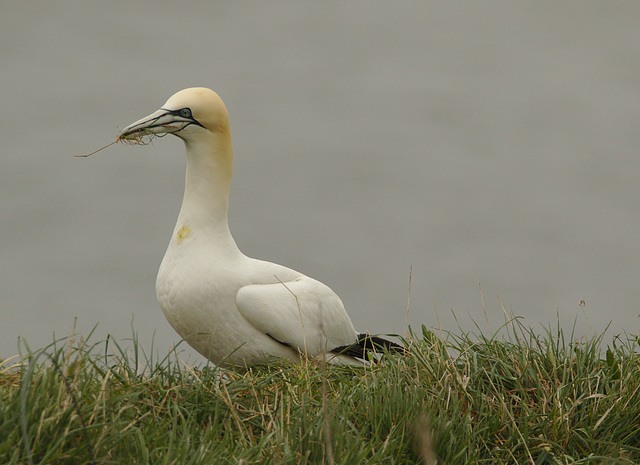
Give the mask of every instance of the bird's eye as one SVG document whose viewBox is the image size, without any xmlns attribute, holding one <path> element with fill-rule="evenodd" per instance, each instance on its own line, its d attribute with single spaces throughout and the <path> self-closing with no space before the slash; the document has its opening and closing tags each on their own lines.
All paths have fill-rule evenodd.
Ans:
<svg viewBox="0 0 640 465">
<path fill-rule="evenodd" d="M 189 108 L 185 108 L 180 110 L 180 116 L 184 117 L 185 118 L 191 118 L 192 114 L 190 109 Z"/>
</svg>

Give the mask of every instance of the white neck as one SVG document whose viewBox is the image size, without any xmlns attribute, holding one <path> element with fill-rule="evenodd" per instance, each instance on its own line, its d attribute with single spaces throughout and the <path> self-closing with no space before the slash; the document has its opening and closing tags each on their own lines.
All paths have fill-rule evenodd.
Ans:
<svg viewBox="0 0 640 465">
<path fill-rule="evenodd" d="M 233 166 L 233 153 L 230 136 L 226 134 L 201 133 L 195 140 L 185 141 L 187 160 L 185 189 L 182 206 L 178 218 L 174 236 L 183 228 L 187 228 L 193 239 L 202 240 L 210 242 L 218 248 L 234 253 L 238 250 L 229 230 L 227 218 L 230 188 Z"/>
</svg>

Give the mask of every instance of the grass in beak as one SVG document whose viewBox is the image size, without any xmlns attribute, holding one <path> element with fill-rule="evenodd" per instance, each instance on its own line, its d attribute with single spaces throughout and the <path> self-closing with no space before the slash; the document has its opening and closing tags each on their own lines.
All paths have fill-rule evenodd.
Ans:
<svg viewBox="0 0 640 465">
<path fill-rule="evenodd" d="M 108 147 L 117 143 L 122 143 L 128 145 L 147 145 L 151 143 L 155 137 L 160 137 L 160 136 L 147 129 L 143 129 L 134 133 L 133 133 L 120 136 L 115 140 L 104 146 L 94 151 L 87 154 L 78 155 L 74 155 L 74 157 L 81 157 L 85 158 L 90 156 Z"/>
<path fill-rule="evenodd" d="M 129 145 L 147 145 L 151 143 L 155 137 L 159 136 L 148 129 L 143 129 L 134 133 L 119 136 L 116 140 L 116 142 L 120 142 Z"/>
</svg>

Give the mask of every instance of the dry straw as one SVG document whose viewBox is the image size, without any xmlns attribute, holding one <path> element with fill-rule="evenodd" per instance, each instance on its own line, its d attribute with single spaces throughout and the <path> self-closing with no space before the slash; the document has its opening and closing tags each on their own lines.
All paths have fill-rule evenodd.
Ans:
<svg viewBox="0 0 640 465">
<path fill-rule="evenodd" d="M 147 145 L 151 143 L 155 137 L 159 137 L 158 135 L 147 129 L 143 129 L 132 133 L 119 136 L 115 140 L 104 146 L 90 153 L 81 155 L 73 155 L 76 157 L 88 157 L 108 147 L 117 143 L 122 143 L 128 145 Z"/>
</svg>

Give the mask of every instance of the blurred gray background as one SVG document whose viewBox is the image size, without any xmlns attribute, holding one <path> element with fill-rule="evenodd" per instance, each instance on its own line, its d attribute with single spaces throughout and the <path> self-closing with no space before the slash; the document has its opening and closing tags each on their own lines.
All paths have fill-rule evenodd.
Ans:
<svg viewBox="0 0 640 465">
<path fill-rule="evenodd" d="M 182 198 L 185 160 L 182 142 L 169 136 L 147 147 L 115 145 L 87 159 L 75 158 L 115 139 L 118 129 L 158 109 L 172 93 L 189 86 L 207 86 L 220 94 L 230 110 L 236 162 L 229 219 L 236 242 L 247 255 L 284 264 L 325 282 L 341 296 L 358 330 L 404 333 L 410 270 L 412 266 L 409 324 L 452 329 L 494 331 L 505 321 L 501 304 L 539 332 L 558 323 L 578 338 L 611 326 L 608 334 L 639 333 L 640 261 L 640 128 L 640 5 L 636 2 L 394 2 L 369 0 L 344 2 L 123 2 L 2 2 L 0 9 L 0 143 L 0 358 L 16 354 L 19 335 L 35 349 L 69 333 L 75 316 L 82 335 L 97 324 L 94 343 L 109 333 L 121 341 L 132 336 L 131 324 L 148 352 L 152 341 L 161 355 L 179 339 L 164 319 L 155 299 L 155 276 L 170 236 Z"/>
</svg>

